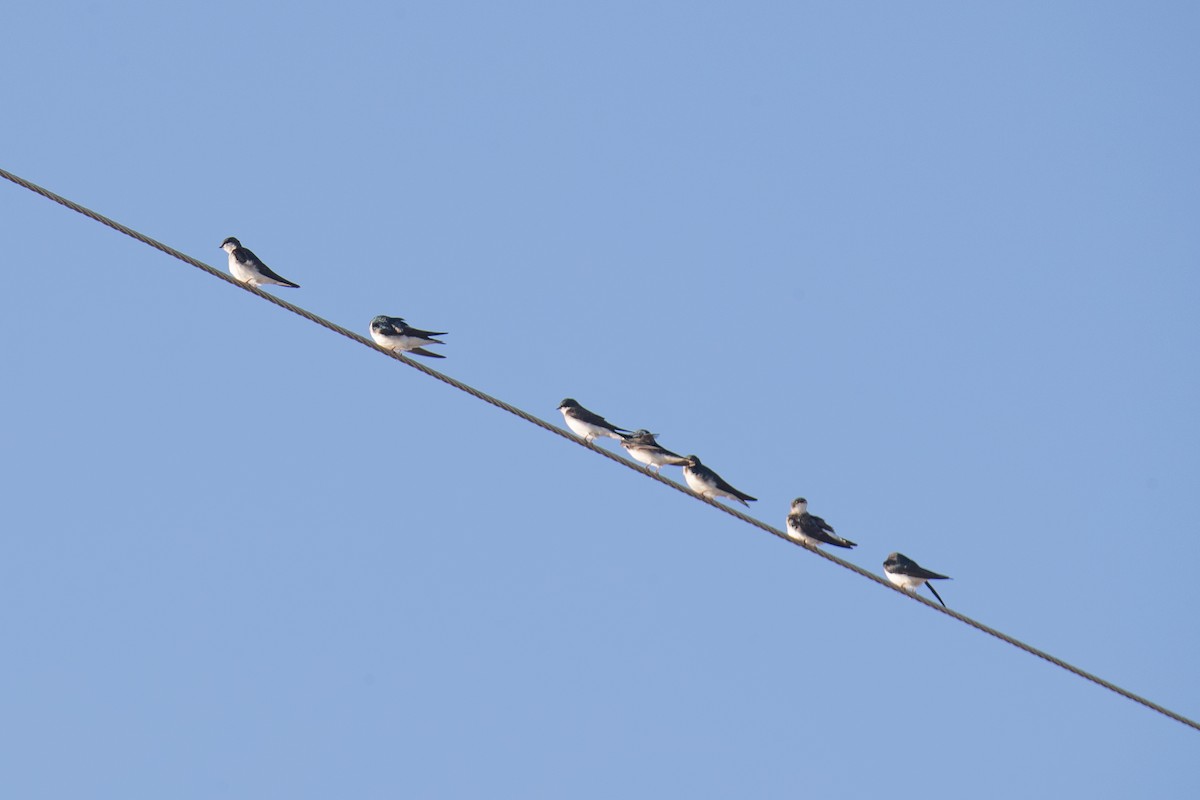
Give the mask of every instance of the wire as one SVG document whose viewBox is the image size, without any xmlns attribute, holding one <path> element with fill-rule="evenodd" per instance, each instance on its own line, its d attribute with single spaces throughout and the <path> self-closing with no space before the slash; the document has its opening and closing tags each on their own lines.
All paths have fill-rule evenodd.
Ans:
<svg viewBox="0 0 1200 800">
<path fill-rule="evenodd" d="M 1162 706 L 952 609 L 937 604 L 921 596 L 903 590 L 876 574 L 816 547 L 807 546 L 788 537 L 784 532 L 738 510 L 696 494 L 683 485 L 670 480 L 651 470 L 577 437 L 573 434 L 525 411 L 407 357 L 378 346 L 367 338 L 273 295 L 238 281 L 227 274 L 85 207 L 0 168 L 0 176 L 18 185 L 113 229 L 243 290 L 251 293 L 325 328 L 403 363 L 427 375 L 630 469 L 702 502 L 789 543 L 805 549 L 820 557 L 937 612 L 943 614 L 1191 728 L 1200 732 L 1200 723 Z"/>
</svg>

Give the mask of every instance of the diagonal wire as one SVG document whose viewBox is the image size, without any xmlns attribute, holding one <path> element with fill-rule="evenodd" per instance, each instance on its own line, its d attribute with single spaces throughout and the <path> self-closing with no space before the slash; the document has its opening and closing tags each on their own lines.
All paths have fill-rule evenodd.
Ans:
<svg viewBox="0 0 1200 800">
<path fill-rule="evenodd" d="M 793 540 L 782 531 L 740 511 L 694 493 L 690 489 L 651 470 L 586 441 L 534 415 L 407 357 L 380 347 L 363 336 L 266 292 L 238 281 L 228 274 L 70 200 L 0 168 L 1 177 L 160 251 L 325 328 L 394 359 L 427 375 L 630 469 L 715 508 L 765 532 L 791 543 L 875 583 L 984 633 L 1191 728 L 1200 731 L 1199 723 L 952 609 L 936 604 L 922 596 L 902 590 L 878 575 L 828 552 Z"/>
</svg>

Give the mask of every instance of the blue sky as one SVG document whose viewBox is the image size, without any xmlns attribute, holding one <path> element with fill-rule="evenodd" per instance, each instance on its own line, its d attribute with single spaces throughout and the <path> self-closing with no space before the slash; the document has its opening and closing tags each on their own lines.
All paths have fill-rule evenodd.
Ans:
<svg viewBox="0 0 1200 800">
<path fill-rule="evenodd" d="M 700 458 L 758 500 L 752 514 L 779 526 L 797 494 L 860 546 L 847 557 L 875 571 L 893 549 L 952 576 L 941 595 L 955 608 L 1195 719 L 1200 713 L 1194 501 L 1200 480 L 1198 269 L 1200 11 L 1188 3 L 607 3 L 419 3 L 311 5 L 218 2 L 201 5 L 26 3 L 5 12 L 3 167 L 219 267 L 221 239 L 234 234 L 301 289 L 277 294 L 359 332 L 380 312 L 449 333 L 439 369 L 556 423 L 565 396 Z M 0 188 L 8 261 L 0 317 L 7 340 L 0 608 L 6 649 L 0 723 L 0 783 L 8 797 L 843 797 L 1196 796 L 1198 733 L 1021 653 L 7 183 Z"/>
</svg>

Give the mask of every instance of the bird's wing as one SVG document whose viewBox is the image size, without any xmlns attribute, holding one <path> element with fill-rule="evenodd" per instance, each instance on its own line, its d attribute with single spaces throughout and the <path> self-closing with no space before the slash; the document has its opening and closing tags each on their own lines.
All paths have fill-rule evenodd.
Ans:
<svg viewBox="0 0 1200 800">
<path fill-rule="evenodd" d="M 239 264 L 246 265 L 254 265 L 266 267 L 255 254 L 247 248 L 241 247 L 236 247 L 232 253 L 233 257 Z"/>
<path fill-rule="evenodd" d="M 799 518 L 798 523 L 802 531 L 811 538 L 832 545 L 851 548 L 857 544 L 835 534 L 832 529 L 823 519 L 809 515 L 797 515 Z"/>
<path fill-rule="evenodd" d="M 436 336 L 446 335 L 448 332 L 436 332 L 423 330 L 410 327 L 406 327 L 403 332 L 406 335 L 429 339 Z"/>
<path fill-rule="evenodd" d="M 671 451 L 665 449 L 659 448 L 660 452 L 663 457 L 671 459 L 667 464 L 674 466 L 678 466 L 687 463 L 687 459 Z"/>
<path fill-rule="evenodd" d="M 680 460 L 681 462 L 686 460 L 685 458 L 674 452 L 661 447 L 656 444 L 654 445 L 660 454 L 666 457 L 669 457 Z"/>
<path fill-rule="evenodd" d="M 604 418 L 580 406 L 570 409 L 571 415 L 580 421 L 589 424 L 600 426 L 611 429 L 615 431 L 626 431 L 626 429 L 618 428 L 610 423 Z"/>
<path fill-rule="evenodd" d="M 723 491 L 727 492 L 744 501 L 753 501 L 757 499 L 738 490 L 714 472 L 710 473 L 714 481 L 716 486 Z"/>
<path fill-rule="evenodd" d="M 833 533 L 835 529 L 827 523 L 824 519 L 810 514 L 809 519 L 821 530 Z"/>
<path fill-rule="evenodd" d="M 900 564 L 902 574 L 927 580 L 938 579 L 949 579 L 947 575 L 940 574 L 924 568 L 910 560 Z"/>
<path fill-rule="evenodd" d="M 253 252 L 246 248 L 236 248 L 233 253 L 234 257 L 240 264 L 251 267 L 266 277 L 289 285 L 296 286 L 296 285 L 276 273 L 261 261 Z"/>
</svg>

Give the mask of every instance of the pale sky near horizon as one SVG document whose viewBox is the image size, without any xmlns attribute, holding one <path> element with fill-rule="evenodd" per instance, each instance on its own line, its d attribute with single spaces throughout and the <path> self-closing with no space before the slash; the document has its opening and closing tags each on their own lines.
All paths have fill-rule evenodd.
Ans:
<svg viewBox="0 0 1200 800">
<path fill-rule="evenodd" d="M 557 424 L 564 396 L 692 454 L 757 499 L 749 513 L 778 527 L 798 494 L 859 548 L 836 553 L 875 572 L 893 549 L 954 578 L 937 587 L 950 606 L 1189 717 L 1199 719 L 1195 501 L 1200 480 L 1200 243 L 1200 9 L 1189 3 L 484 3 L 23 4 L 5 12 L 3 167 L 222 269 L 221 240 L 232 234 L 301 288 L 274 293 L 360 333 L 381 312 L 449 333 L 433 367 Z M 1197 797 L 1200 734 L 859 578 L 1 180 L 9 268 L 0 316 L 7 338 L 0 609 L 6 650 L 0 706 L 0 795 L 19 798 L 634 797 Z"/>
</svg>

